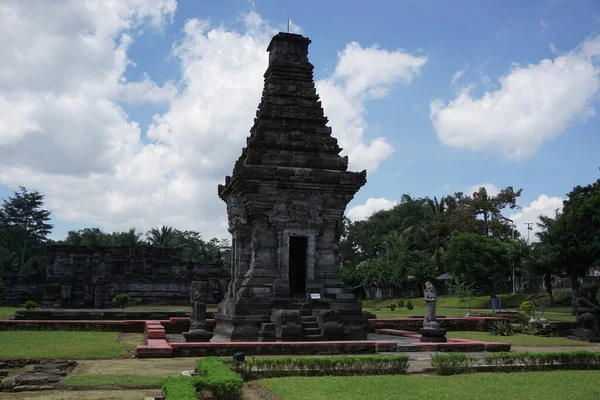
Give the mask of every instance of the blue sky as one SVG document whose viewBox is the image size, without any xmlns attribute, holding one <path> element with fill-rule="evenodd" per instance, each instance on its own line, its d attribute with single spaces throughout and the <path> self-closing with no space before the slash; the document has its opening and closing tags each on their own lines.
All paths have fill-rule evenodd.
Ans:
<svg viewBox="0 0 600 400">
<path fill-rule="evenodd" d="M 574 185 L 589 183 L 598 178 L 600 138 L 597 115 L 599 83 L 600 3 L 593 1 L 370 1 L 230 1 L 214 2 L 160 0 L 144 2 L 40 2 L 36 11 L 9 0 L 0 7 L 0 23 L 8 40 L 0 41 L 0 52 L 11 55 L 0 71 L 0 166 L 0 197 L 6 198 L 18 184 L 46 193 L 55 224 L 53 238 L 61 239 L 68 230 L 96 226 L 110 231 L 135 226 L 142 230 L 162 224 L 201 231 L 206 236 L 226 236 L 225 206 L 216 196 L 216 184 L 229 173 L 248 133 L 260 95 L 268 38 L 292 19 L 292 30 L 312 39 L 308 57 L 315 66 L 315 78 L 333 129 L 350 155 L 351 167 L 368 168 L 368 183 L 349 206 L 349 215 L 359 219 L 378 209 L 391 207 L 404 192 L 417 196 L 440 196 L 484 184 L 492 191 L 511 185 L 523 189 L 520 213 L 509 212 L 521 230 L 541 214 L 552 212 Z M 366 82 L 363 92 L 352 93 L 352 83 Z M 39 146 L 50 157 L 32 155 L 31 147 Z M 369 148 L 368 159 L 361 160 L 361 145 Z M 44 15 L 52 23 L 38 24 L 39 15 Z M 383 147 L 368 147 L 379 140 Z"/>
</svg>

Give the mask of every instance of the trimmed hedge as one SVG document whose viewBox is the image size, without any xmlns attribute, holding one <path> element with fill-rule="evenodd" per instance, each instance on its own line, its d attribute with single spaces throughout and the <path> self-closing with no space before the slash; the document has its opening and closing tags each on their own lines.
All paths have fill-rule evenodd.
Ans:
<svg viewBox="0 0 600 400">
<path fill-rule="evenodd" d="M 244 379 L 255 379 L 296 376 L 338 376 L 406 374 L 408 369 L 409 357 L 404 355 L 376 355 L 374 356 L 343 356 L 321 357 L 255 357 L 247 358 L 245 362 L 235 367 L 235 371 L 241 374 Z"/>
<path fill-rule="evenodd" d="M 175 377 L 168 377 L 162 388 L 162 390 L 165 395 L 165 399 L 170 400 L 198 400 L 197 390 L 196 388 L 200 380 L 198 377 L 179 376 Z"/>
<path fill-rule="evenodd" d="M 221 359 L 210 357 L 200 359 L 196 363 L 196 371 L 202 380 L 200 389 L 207 389 L 212 392 L 213 398 L 220 399 L 236 399 L 240 397 L 243 383 L 243 379 L 236 373 L 231 370 L 228 365 L 229 359 Z"/>
<path fill-rule="evenodd" d="M 197 360 L 196 369 L 198 376 L 190 377 L 181 376 L 168 378 L 162 388 L 165 395 L 166 400 L 198 400 L 197 390 L 207 390 L 211 392 L 213 399 L 225 400 L 236 399 L 240 398 L 243 381 L 239 375 L 229 369 L 228 364 L 229 360 L 209 357 Z"/>
<path fill-rule="evenodd" d="M 497 367 L 501 370 L 507 370 L 538 371 L 555 369 L 572 370 L 579 370 L 600 369 L 600 353 L 587 351 L 574 351 L 570 352 L 515 353 L 501 353 L 488 355 L 482 360 L 488 365 Z"/>
<path fill-rule="evenodd" d="M 473 372 L 473 366 L 477 360 L 461 353 L 452 353 L 448 354 L 437 354 L 432 356 L 431 363 L 435 371 L 439 375 L 449 375 L 470 373 Z"/>
<path fill-rule="evenodd" d="M 432 357 L 431 362 L 435 372 L 440 375 L 449 375 L 474 372 L 474 365 L 486 371 L 491 370 L 501 372 L 535 371 L 558 370 L 600 370 L 600 352 L 580 351 L 572 351 L 570 352 L 552 352 L 530 353 L 526 352 L 516 353 L 500 353 L 487 355 L 483 358 L 471 358 L 462 353 L 444 354 L 438 354 Z"/>
</svg>

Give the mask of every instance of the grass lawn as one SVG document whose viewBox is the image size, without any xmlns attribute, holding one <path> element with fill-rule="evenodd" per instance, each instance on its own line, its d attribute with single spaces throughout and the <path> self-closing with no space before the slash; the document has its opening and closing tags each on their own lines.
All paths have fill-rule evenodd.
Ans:
<svg viewBox="0 0 600 400">
<path fill-rule="evenodd" d="M 0 320 L 10 319 L 14 316 L 15 312 L 22 309 L 23 308 L 15 307 L 0 307 Z"/>
<path fill-rule="evenodd" d="M 0 359 L 32 358 L 81 359 L 112 358 L 125 356 L 125 349 L 134 349 L 140 340 L 127 340 L 123 343 L 118 333 L 112 332 L 88 332 L 66 331 L 2 331 L 0 335 Z M 135 338 L 141 339 L 144 335 L 134 335 Z M 131 339 L 131 334 L 126 337 Z"/>
<path fill-rule="evenodd" d="M 150 397 L 157 397 L 161 395 L 161 390 L 157 389 L 133 390 L 129 388 L 124 390 L 48 390 L 33 392 L 35 391 L 11 392 L 0 392 L 0 400 L 83 400 L 138 400 Z"/>
<path fill-rule="evenodd" d="M 452 338 L 469 339 L 485 341 L 494 341 L 513 344 L 519 346 L 575 346 L 596 345 L 585 342 L 574 341 L 559 337 L 544 337 L 521 334 L 515 334 L 511 336 L 498 336 L 492 335 L 488 332 L 464 331 L 452 331 L 447 333 L 447 337 Z"/>
<path fill-rule="evenodd" d="M 191 306 L 171 305 L 172 306 L 166 305 L 144 305 L 136 306 L 130 305 L 132 306 L 126 306 L 125 311 L 130 310 L 180 310 L 191 311 Z M 118 308 L 113 308 L 113 310 L 121 310 Z"/>
<path fill-rule="evenodd" d="M 161 388 L 166 378 L 166 377 L 149 376 L 133 374 L 71 374 L 64 380 L 63 387 L 76 388 L 114 387 L 127 388 Z"/>
<path fill-rule="evenodd" d="M 364 307 L 363 306 L 363 310 L 370 312 L 374 314 L 379 318 L 407 318 L 410 316 L 424 316 L 428 310 L 424 307 L 416 307 L 412 310 L 407 310 L 405 307 L 401 308 L 396 308 L 393 312 L 388 308 L 383 308 L 380 310 L 375 310 L 374 308 Z M 464 317 L 467 311 L 468 310 L 462 309 L 438 309 L 437 314 L 442 315 L 449 317 Z M 472 310 L 472 314 L 474 314 L 476 310 Z"/>
<path fill-rule="evenodd" d="M 421 400 L 460 399 L 473 399 L 477 400 L 502 399 L 597 399 L 600 395 L 600 387 L 598 383 L 600 371 L 559 371 L 553 372 L 503 373 L 480 373 L 468 375 L 442 376 L 405 376 L 401 375 L 391 376 L 341 377 L 301 377 L 266 379 L 259 382 L 284 400 L 326 400 L 331 399 L 360 400 L 417 399 Z"/>
</svg>

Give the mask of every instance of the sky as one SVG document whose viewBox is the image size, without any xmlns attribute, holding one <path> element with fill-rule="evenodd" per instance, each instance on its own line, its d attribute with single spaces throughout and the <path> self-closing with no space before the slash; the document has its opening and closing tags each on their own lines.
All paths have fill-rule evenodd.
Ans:
<svg viewBox="0 0 600 400">
<path fill-rule="evenodd" d="M 367 182 L 347 208 L 347 216 L 359 221 L 376 211 L 393 207 L 405 193 L 418 197 L 439 197 L 461 191 L 469 194 L 483 186 L 492 194 L 508 186 L 524 190 L 518 201 L 521 208 L 504 212 L 526 237 L 526 222 L 535 222 L 540 214 L 553 214 L 574 186 L 589 184 L 600 176 L 600 128 L 597 113 L 600 89 L 600 2 L 594 0 L 536 1 L 326 1 L 72 0 L 0 0 L 0 198 L 8 198 L 19 185 L 45 194 L 45 205 L 52 213 L 52 240 L 64 239 L 68 231 L 97 226 L 109 232 L 135 227 L 142 232 L 159 225 L 199 231 L 204 238 L 227 238 L 226 205 L 217 197 L 217 186 L 230 174 L 248 135 L 261 95 L 270 37 L 286 29 L 310 37 L 309 58 L 315 68 L 315 83 L 330 125 L 354 171 L 367 170 Z"/>
</svg>

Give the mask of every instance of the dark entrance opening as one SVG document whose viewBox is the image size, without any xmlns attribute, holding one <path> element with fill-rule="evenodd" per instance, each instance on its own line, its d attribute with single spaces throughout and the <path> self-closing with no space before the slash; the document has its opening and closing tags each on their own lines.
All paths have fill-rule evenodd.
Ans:
<svg viewBox="0 0 600 400">
<path fill-rule="evenodd" d="M 289 247 L 289 277 L 290 293 L 292 297 L 305 297 L 307 261 L 307 257 L 308 237 L 300 236 L 290 236 Z"/>
</svg>

